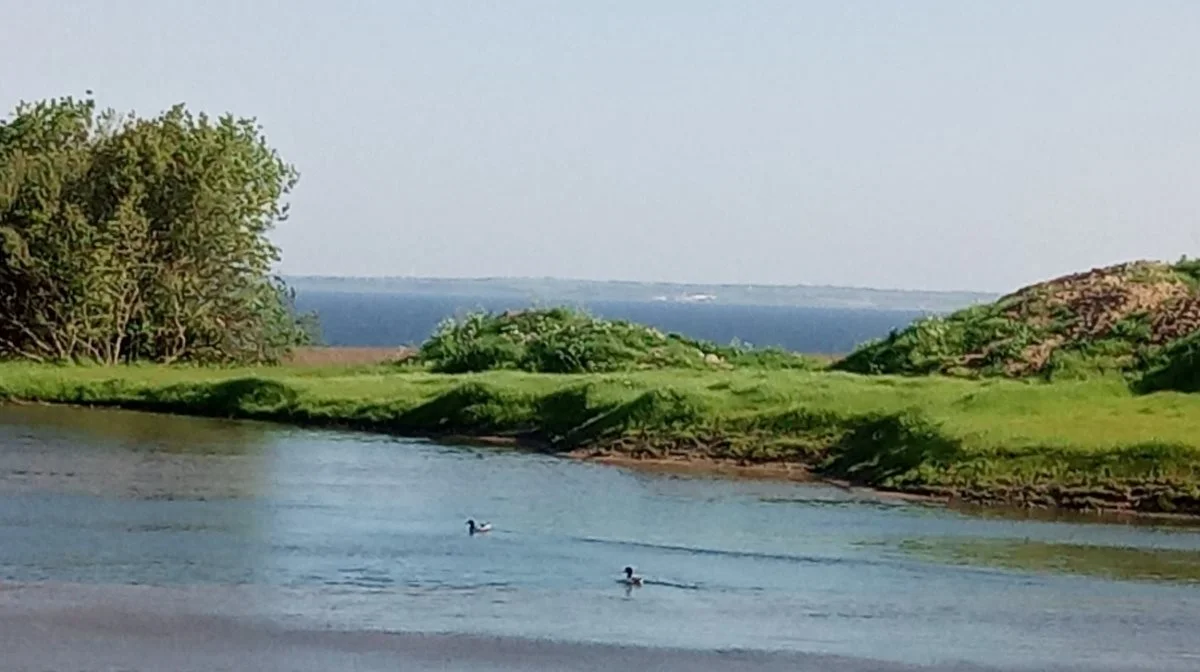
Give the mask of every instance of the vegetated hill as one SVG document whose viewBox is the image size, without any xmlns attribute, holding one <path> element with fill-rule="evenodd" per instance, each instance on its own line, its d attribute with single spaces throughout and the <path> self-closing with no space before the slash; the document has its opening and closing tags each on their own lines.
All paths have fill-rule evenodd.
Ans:
<svg viewBox="0 0 1200 672">
<path fill-rule="evenodd" d="M 432 337 L 423 344 L 413 361 L 439 372 L 460 373 L 499 369 L 512 369 L 548 373 L 577 373 L 660 368 L 816 368 L 815 360 L 774 348 L 754 350 L 735 346 L 724 347 L 674 334 L 665 334 L 654 328 L 619 320 L 601 319 L 567 307 L 498 313 L 476 312 L 462 319 L 444 321 Z"/>
<path fill-rule="evenodd" d="M 1200 260 L 1183 259 L 1175 264 L 1147 261 L 1131 262 L 1064 276 L 1020 289 L 990 304 L 970 307 L 945 316 L 922 319 L 880 341 L 866 344 L 834 365 L 836 369 L 862 373 L 983 375 L 1073 377 L 1112 372 L 1135 374 L 1168 366 L 1172 358 L 1185 352 L 1172 345 L 1200 330 Z"/>
</svg>

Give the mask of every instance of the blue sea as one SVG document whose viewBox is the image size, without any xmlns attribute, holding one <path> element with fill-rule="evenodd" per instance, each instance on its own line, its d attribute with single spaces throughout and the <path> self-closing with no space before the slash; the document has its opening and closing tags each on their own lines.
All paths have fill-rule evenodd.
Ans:
<svg viewBox="0 0 1200 672">
<path fill-rule="evenodd" d="M 799 352 L 818 353 L 846 353 L 865 341 L 886 336 L 891 329 L 902 328 L 927 313 L 916 310 L 897 310 L 738 305 L 711 303 L 601 301 L 571 304 L 604 318 L 628 320 L 720 344 L 728 344 L 736 339 L 756 347 L 776 346 Z M 494 311 L 527 308 L 531 305 L 514 300 L 472 296 L 439 296 L 393 293 L 358 293 L 309 290 L 297 292 L 297 307 L 303 311 L 316 311 L 321 320 L 325 344 L 335 346 L 382 347 L 419 344 L 431 334 L 441 320 L 481 309 Z"/>
</svg>

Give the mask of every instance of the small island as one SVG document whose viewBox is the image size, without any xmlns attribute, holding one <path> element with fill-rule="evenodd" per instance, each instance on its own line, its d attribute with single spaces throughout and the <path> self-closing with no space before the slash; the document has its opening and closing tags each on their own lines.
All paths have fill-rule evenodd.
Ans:
<svg viewBox="0 0 1200 672">
<path fill-rule="evenodd" d="M 290 288 L 269 271 L 280 253 L 265 236 L 288 212 L 282 201 L 298 175 L 267 146 L 253 120 L 194 116 L 181 106 L 150 120 L 96 112 L 93 102 L 66 99 L 23 106 L 0 127 L 0 358 L 0 400 L 72 404 L 362 429 L 451 440 L 483 440 L 584 459 L 833 481 L 915 496 L 973 503 L 1200 516 L 1200 261 L 1134 262 L 1057 278 L 945 316 L 928 317 L 833 361 L 775 349 L 719 345 L 563 308 L 475 314 L 445 323 L 418 349 L 378 363 L 296 360 L 293 353 L 313 342 L 315 316 L 297 314 Z"/>
</svg>

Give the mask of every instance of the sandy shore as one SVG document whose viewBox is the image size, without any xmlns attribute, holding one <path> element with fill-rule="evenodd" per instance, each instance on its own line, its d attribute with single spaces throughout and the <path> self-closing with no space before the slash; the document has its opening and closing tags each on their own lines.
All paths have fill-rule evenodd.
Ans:
<svg viewBox="0 0 1200 672">
<path fill-rule="evenodd" d="M 282 624 L 255 613 L 255 603 L 269 598 L 269 590 L 244 587 L 176 588 L 58 584 L 0 584 L 0 668 L 7 672 L 110 672 L 175 672 L 207 670 L 287 671 L 296 672 L 427 670 L 474 672 L 518 670 L 557 671 L 643 670 L 693 672 L 763 672 L 807 670 L 837 672 L 973 669 L 956 666 L 929 668 L 837 657 L 781 653 L 694 651 L 464 635 L 337 631 Z"/>
</svg>

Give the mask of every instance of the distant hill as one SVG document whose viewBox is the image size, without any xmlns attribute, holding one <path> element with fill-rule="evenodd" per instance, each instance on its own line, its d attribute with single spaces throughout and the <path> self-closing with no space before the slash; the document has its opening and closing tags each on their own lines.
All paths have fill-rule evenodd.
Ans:
<svg viewBox="0 0 1200 672">
<path fill-rule="evenodd" d="M 1072 274 L 1022 288 L 989 304 L 971 306 L 948 315 L 922 319 L 882 340 L 863 346 L 837 364 L 836 368 L 860 373 L 911 374 L 939 373 L 981 375 L 1071 377 L 1108 372 L 1137 373 L 1162 369 L 1173 361 L 1175 368 L 1158 375 L 1158 387 L 1185 388 L 1196 363 L 1194 343 L 1200 327 L 1200 262 L 1185 259 L 1175 264 L 1152 261 L 1135 261 Z"/>
<path fill-rule="evenodd" d="M 513 299 L 528 303 L 623 301 L 703 302 L 721 304 L 928 311 L 940 313 L 994 300 L 998 295 L 989 293 L 874 289 L 830 286 L 726 285 L 570 280 L 547 278 L 503 278 L 447 279 L 395 277 L 367 278 L 316 276 L 289 276 L 284 279 L 299 291 L 421 294 Z"/>
</svg>

